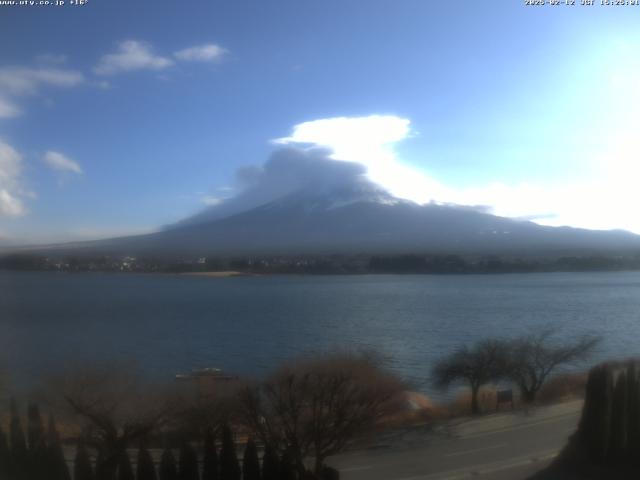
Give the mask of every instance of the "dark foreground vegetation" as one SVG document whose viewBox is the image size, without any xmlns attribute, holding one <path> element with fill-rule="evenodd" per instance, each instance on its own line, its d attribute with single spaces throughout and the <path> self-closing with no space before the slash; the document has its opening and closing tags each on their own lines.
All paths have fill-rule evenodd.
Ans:
<svg viewBox="0 0 640 480">
<path fill-rule="evenodd" d="M 183 258 L 177 257 L 138 257 L 126 256 L 80 255 L 50 256 L 30 254 L 8 254 L 0 257 L 0 269 L 19 271 L 67 271 L 71 272 L 90 271 L 117 272 L 174 273 L 233 271 L 250 274 L 352 274 L 383 273 L 406 274 L 479 274 L 502 273 L 559 272 L 640 270 L 640 254 L 619 256 L 586 254 L 571 256 L 520 257 L 516 256 L 467 256 L 443 254 L 423 255 L 414 254 L 369 256 L 365 255 L 292 255 L 270 256 Z"/>
<path fill-rule="evenodd" d="M 357 353 L 337 353 L 299 360 L 283 366 L 261 383 L 218 382 L 214 379 L 198 378 L 191 382 L 161 387 L 144 383 L 129 370 L 108 368 L 79 370 L 56 379 L 39 394 L 40 404 L 57 413 L 63 442 L 52 416 L 45 430 L 39 407 L 30 402 L 25 423 L 16 403 L 12 402 L 9 416 L 0 432 L 0 477 L 4 480 L 67 480 L 74 471 L 74 480 L 198 480 L 287 480 L 338 479 L 338 472 L 325 465 L 326 458 L 342 451 L 356 439 L 381 426 L 381 422 L 400 409 L 404 384 L 384 369 L 372 355 Z M 75 458 L 66 464 L 63 451 Z"/>
<path fill-rule="evenodd" d="M 591 369 L 586 386 L 585 402 L 577 432 L 572 436 L 567 446 L 555 462 L 546 470 L 534 476 L 535 480 L 610 480 L 640 479 L 640 360 L 630 360 L 625 362 L 605 363 Z"/>
</svg>

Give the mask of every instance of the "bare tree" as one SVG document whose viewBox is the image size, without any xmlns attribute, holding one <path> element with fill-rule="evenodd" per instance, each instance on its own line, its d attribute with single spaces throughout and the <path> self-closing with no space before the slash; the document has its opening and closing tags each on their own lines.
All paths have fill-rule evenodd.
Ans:
<svg viewBox="0 0 640 480">
<path fill-rule="evenodd" d="M 464 382 L 468 384 L 471 390 L 471 410 L 474 415 L 480 413 L 478 395 L 480 388 L 491 381 L 495 381 L 504 376 L 510 350 L 508 344 L 504 341 L 496 339 L 488 339 L 477 342 L 472 348 L 464 346 L 438 361 L 432 370 L 432 380 L 437 387 L 446 388 L 457 382 Z"/>
<path fill-rule="evenodd" d="M 582 336 L 571 342 L 556 341 L 554 337 L 556 330 L 549 328 L 540 332 L 524 336 L 513 340 L 506 375 L 514 381 L 520 390 L 522 400 L 527 403 L 534 402 L 539 391 L 552 372 L 561 366 L 571 364 L 583 360 L 591 354 L 600 340 L 597 336 Z"/>
<path fill-rule="evenodd" d="M 169 396 L 149 385 L 145 385 L 133 371 L 117 368 L 108 368 L 93 367 L 75 371 L 65 377 L 62 384 L 62 395 L 72 412 L 83 420 L 83 429 L 86 442 L 99 450 L 101 463 L 95 466 L 105 478 L 113 478 L 119 459 L 128 446 L 143 438 L 162 425 L 174 407 Z"/>
<path fill-rule="evenodd" d="M 322 469 L 326 458 L 341 451 L 358 436 L 375 426 L 377 422 L 398 408 L 398 400 L 403 389 L 402 383 L 394 376 L 381 367 L 370 355 L 344 352 L 323 355 L 289 363 L 278 370 L 261 385 L 245 388 L 242 394 L 243 417 L 250 430 L 268 444 L 288 452 L 301 476 L 306 472 L 305 458 L 314 458 L 314 470 L 317 475 Z"/>
</svg>

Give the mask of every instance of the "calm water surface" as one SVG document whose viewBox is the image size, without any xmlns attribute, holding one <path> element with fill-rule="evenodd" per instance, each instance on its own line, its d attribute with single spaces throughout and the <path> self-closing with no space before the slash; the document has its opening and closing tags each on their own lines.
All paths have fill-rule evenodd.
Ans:
<svg viewBox="0 0 640 480">
<path fill-rule="evenodd" d="M 374 347 L 392 358 L 391 367 L 417 384 L 424 379 L 433 360 L 458 345 L 491 335 L 510 336 L 544 325 L 556 325 L 566 336 L 592 332 L 605 337 L 595 359 L 640 355 L 640 272 L 439 276 L 420 275 L 332 276 L 281 276 L 218 278 L 160 275 L 82 273 L 78 274 L 0 272 L 0 359 L 15 381 L 29 381 L 78 362 L 134 362 L 153 377 L 162 378 L 196 367 L 216 366 L 241 375 L 260 375 L 284 359 L 303 353 L 339 347 Z"/>
</svg>

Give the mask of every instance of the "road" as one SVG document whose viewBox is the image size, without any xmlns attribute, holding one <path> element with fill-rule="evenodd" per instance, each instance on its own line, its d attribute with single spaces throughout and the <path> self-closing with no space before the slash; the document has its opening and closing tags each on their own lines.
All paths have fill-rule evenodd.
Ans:
<svg viewBox="0 0 640 480">
<path fill-rule="evenodd" d="M 454 480 L 468 478 L 478 478 L 496 480 L 520 480 L 545 467 L 556 456 L 576 427 L 582 405 L 580 400 L 537 409 L 527 413 L 522 412 L 491 415 L 479 418 L 452 422 L 434 429 L 418 428 L 397 432 L 379 440 L 367 450 L 356 451 L 332 458 L 329 463 L 340 470 L 342 480 Z"/>
</svg>

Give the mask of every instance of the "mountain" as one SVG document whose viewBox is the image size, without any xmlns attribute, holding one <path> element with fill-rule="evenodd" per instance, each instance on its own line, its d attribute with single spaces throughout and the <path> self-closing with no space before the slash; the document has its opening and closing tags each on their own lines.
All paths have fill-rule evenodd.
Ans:
<svg viewBox="0 0 640 480">
<path fill-rule="evenodd" d="M 544 255 L 629 252 L 640 251 L 640 236 L 624 231 L 594 231 L 565 227 L 548 227 L 529 222 L 500 217 L 466 207 L 433 204 L 421 205 L 394 197 L 382 189 L 368 182 L 353 183 L 298 190 L 261 205 L 238 212 L 226 205 L 222 211 L 215 208 L 155 233 L 144 235 L 68 245 L 62 248 L 76 252 L 133 255 L 173 255 L 190 256 L 280 254 L 334 254 L 434 253 Z"/>
</svg>

